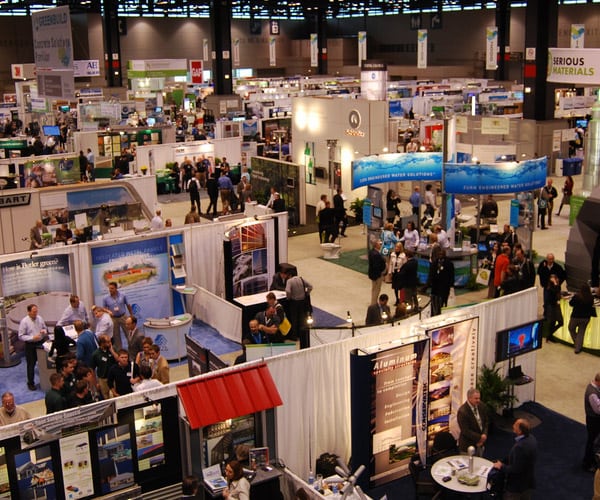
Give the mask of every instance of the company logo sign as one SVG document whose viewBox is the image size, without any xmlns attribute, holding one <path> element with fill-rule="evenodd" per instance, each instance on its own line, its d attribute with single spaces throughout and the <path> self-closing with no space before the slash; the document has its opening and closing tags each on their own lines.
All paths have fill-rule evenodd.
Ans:
<svg viewBox="0 0 600 500">
<path fill-rule="evenodd" d="M 191 83 L 195 84 L 199 84 L 203 83 L 203 64 L 202 60 L 190 60 L 190 65 Z"/>
</svg>

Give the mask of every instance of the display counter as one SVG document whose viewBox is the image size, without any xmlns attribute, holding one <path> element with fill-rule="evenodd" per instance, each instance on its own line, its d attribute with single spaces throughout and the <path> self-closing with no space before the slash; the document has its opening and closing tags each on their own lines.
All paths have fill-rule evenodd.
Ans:
<svg viewBox="0 0 600 500">
<path fill-rule="evenodd" d="M 144 323 L 145 335 L 152 338 L 155 343 L 160 346 L 161 354 L 168 360 L 179 360 L 186 357 L 186 352 L 185 335 L 189 333 L 191 323 L 193 318 L 191 314 L 183 314 L 166 318 L 148 318 Z"/>
<path fill-rule="evenodd" d="M 468 283 L 472 275 L 476 272 L 478 265 L 477 249 L 473 248 L 468 250 L 456 250 L 450 249 L 446 250 L 446 257 L 452 261 L 455 269 L 455 278 L 454 287 L 465 287 Z M 426 249 L 419 249 L 416 253 L 418 261 L 418 275 L 421 283 L 426 283 L 428 278 L 430 264 L 431 248 L 429 247 Z"/>
<path fill-rule="evenodd" d="M 595 301 L 597 317 L 592 317 L 587 327 L 586 332 L 584 337 L 583 348 L 587 350 L 599 351 L 595 354 L 600 354 L 600 305 L 597 300 L 596 303 Z M 570 345 L 573 345 L 573 341 L 568 330 L 568 324 L 571 316 L 572 308 L 569 304 L 570 297 L 567 297 L 560 300 L 560 305 L 564 321 L 563 327 L 559 329 L 554 333 L 554 337 Z"/>
<path fill-rule="evenodd" d="M 178 180 L 172 175 L 172 171 L 169 169 L 160 169 L 155 172 L 156 178 L 157 192 L 158 194 L 175 193 Z"/>
<path fill-rule="evenodd" d="M 242 309 L 242 331 L 246 330 L 249 321 L 255 317 L 258 312 L 265 310 L 267 305 L 266 296 L 269 292 L 268 291 L 260 293 L 233 298 L 233 302 Z M 270 290 L 275 294 L 277 301 L 283 305 L 284 309 L 286 308 L 286 294 L 284 291 L 276 290 Z"/>
<path fill-rule="evenodd" d="M 271 500 L 281 497 L 280 478 L 282 476 L 282 472 L 276 467 L 269 466 L 269 471 L 267 468 L 259 467 L 254 476 L 250 481 L 250 497 L 254 500 Z M 223 498 L 222 493 L 212 493 L 205 485 L 206 498 Z"/>
</svg>

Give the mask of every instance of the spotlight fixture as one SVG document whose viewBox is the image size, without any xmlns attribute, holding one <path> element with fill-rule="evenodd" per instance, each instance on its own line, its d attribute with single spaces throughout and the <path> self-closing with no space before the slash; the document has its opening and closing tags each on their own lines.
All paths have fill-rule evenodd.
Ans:
<svg viewBox="0 0 600 500">
<path fill-rule="evenodd" d="M 352 323 L 353 321 L 350 311 L 347 311 L 347 315 L 346 320 L 347 323 Z"/>
<path fill-rule="evenodd" d="M 306 320 L 307 325 L 312 325 L 314 321 L 312 314 L 309 313 Z"/>
<path fill-rule="evenodd" d="M 382 321 L 384 321 L 384 322 L 388 319 L 388 315 L 386 311 L 382 311 L 381 316 Z"/>
</svg>

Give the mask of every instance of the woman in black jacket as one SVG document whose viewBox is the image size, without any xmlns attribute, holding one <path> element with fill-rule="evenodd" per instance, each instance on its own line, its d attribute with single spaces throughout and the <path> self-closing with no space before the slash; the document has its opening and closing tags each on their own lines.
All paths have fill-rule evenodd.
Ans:
<svg viewBox="0 0 600 500">
<path fill-rule="evenodd" d="M 586 329 L 591 317 L 596 317 L 596 311 L 594 305 L 594 301 L 590 287 L 587 283 L 583 283 L 579 291 L 571 299 L 569 303 L 573 308 L 568 327 L 569 331 L 574 343 L 574 351 L 577 355 L 582 349 Z"/>
<path fill-rule="evenodd" d="M 67 336 L 62 326 L 56 326 L 54 329 L 54 339 L 52 343 L 51 348 L 49 352 L 49 357 L 52 357 L 55 351 L 57 356 L 56 359 L 56 364 L 57 372 L 59 372 L 62 367 L 62 360 L 70 351 L 70 346 L 77 346 L 74 340 Z"/>
<path fill-rule="evenodd" d="M 562 313 L 560 307 L 560 295 L 561 297 L 560 283 L 557 275 L 553 274 L 549 278 L 548 283 L 543 294 L 543 303 L 545 327 L 547 334 L 546 342 L 553 341 L 553 333 L 564 324 Z"/>
</svg>

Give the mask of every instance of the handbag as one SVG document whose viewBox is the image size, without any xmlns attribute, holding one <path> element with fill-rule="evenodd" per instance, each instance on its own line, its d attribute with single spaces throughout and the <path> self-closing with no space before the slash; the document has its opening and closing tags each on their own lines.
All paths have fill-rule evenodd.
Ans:
<svg viewBox="0 0 600 500">
<path fill-rule="evenodd" d="M 279 330 L 283 336 L 286 336 L 290 331 L 292 326 L 290 322 L 287 317 L 284 317 L 283 321 L 281 322 L 279 326 Z"/>
<path fill-rule="evenodd" d="M 476 283 L 484 286 L 488 286 L 489 282 L 490 274 L 490 270 L 486 268 L 482 267 L 478 270 L 476 278 Z"/>
</svg>

